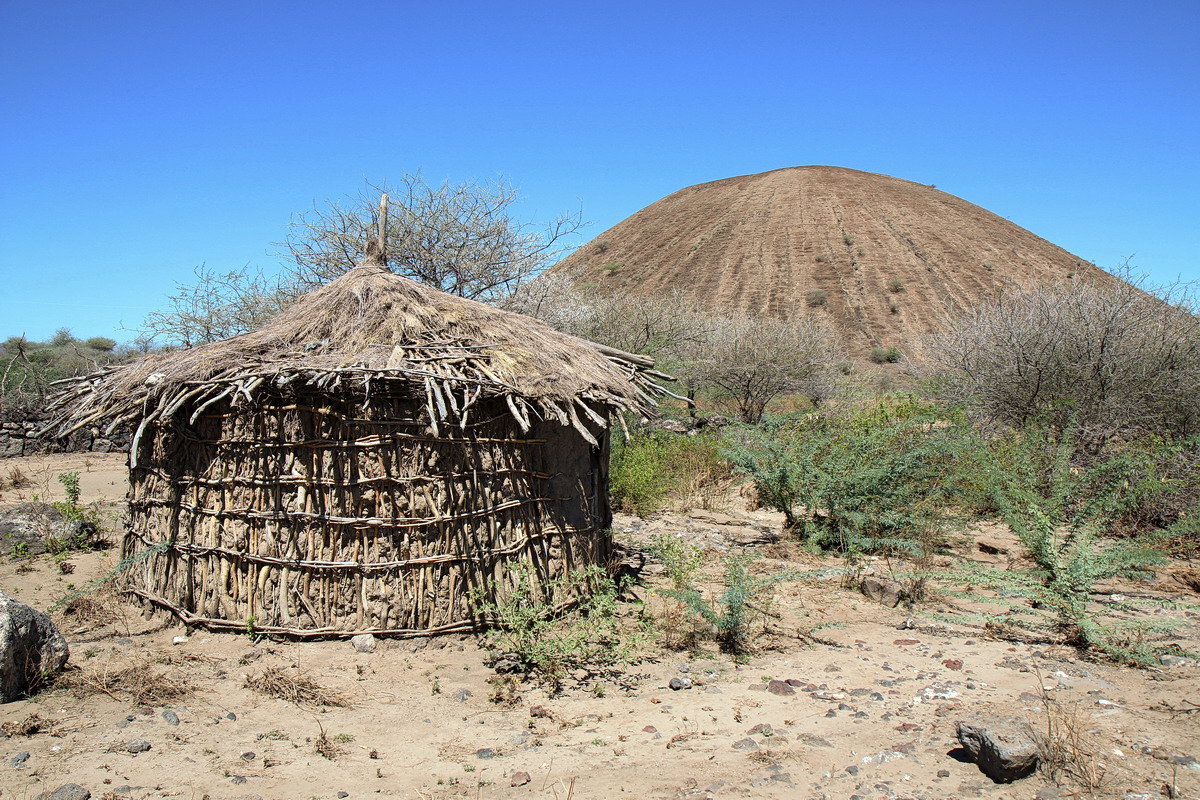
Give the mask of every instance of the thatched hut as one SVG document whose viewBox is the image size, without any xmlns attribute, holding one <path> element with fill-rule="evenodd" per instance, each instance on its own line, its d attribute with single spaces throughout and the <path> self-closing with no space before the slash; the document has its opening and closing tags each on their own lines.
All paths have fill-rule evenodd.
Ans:
<svg viewBox="0 0 1200 800">
<path fill-rule="evenodd" d="M 515 565 L 524 565 L 544 586 L 580 567 L 606 563 L 610 555 L 607 461 L 608 423 L 621 409 L 644 414 L 661 391 L 650 361 L 557 332 L 536 320 L 433 290 L 377 266 L 363 266 L 305 296 L 260 330 L 188 350 L 159 354 L 68 384 L 56 401 L 58 432 L 87 425 L 136 426 L 130 450 L 129 520 L 122 553 L 130 561 L 129 592 L 193 625 L 305 636 L 347 635 L 364 632 L 400 636 L 470 629 L 478 625 L 477 598 L 498 598 L 510 587 Z"/>
</svg>

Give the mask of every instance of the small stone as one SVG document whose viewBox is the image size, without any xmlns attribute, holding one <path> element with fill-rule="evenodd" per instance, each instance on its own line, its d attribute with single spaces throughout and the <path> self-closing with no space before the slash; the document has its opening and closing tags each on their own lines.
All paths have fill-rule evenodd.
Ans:
<svg viewBox="0 0 1200 800">
<path fill-rule="evenodd" d="M 30 753 L 27 751 L 23 751 L 12 758 L 10 762 L 13 767 L 21 767 L 30 757 Z"/>
<path fill-rule="evenodd" d="M 164 709 L 161 713 L 162 717 L 167 724 L 171 726 L 177 726 L 181 723 L 178 715 L 175 711 L 168 709 Z"/>
<path fill-rule="evenodd" d="M 767 692 L 781 696 L 788 696 L 796 694 L 796 690 L 792 686 L 785 682 L 780 680 L 770 680 L 767 685 Z"/>
<path fill-rule="evenodd" d="M 760 723 L 749 730 L 748 732 L 751 736 L 755 735 L 759 735 L 767 737 L 770 737 L 774 735 L 774 730 L 770 724 Z"/>
<path fill-rule="evenodd" d="M 963 668 L 963 662 L 959 659 L 946 659 L 941 662 L 946 668 L 957 672 Z"/>
<path fill-rule="evenodd" d="M 785 682 L 790 686 L 798 688 L 804 687 L 806 685 L 804 681 L 797 679 L 793 678 L 788 678 Z"/>
<path fill-rule="evenodd" d="M 529 784 L 531 781 L 531 777 L 529 773 L 525 771 L 515 771 L 510 778 L 510 787 L 517 787 Z"/>
<path fill-rule="evenodd" d="M 919 644 L 919 640 L 914 639 L 910 638 L 905 638 L 901 639 L 893 640 L 893 644 L 897 646 L 908 646 L 915 645 Z"/>
<path fill-rule="evenodd" d="M 373 653 L 376 649 L 376 639 L 371 633 L 354 635 L 350 640 L 355 651 L 362 653 Z"/>
<path fill-rule="evenodd" d="M 181 635 L 173 637 L 172 642 L 173 645 L 179 645 L 187 643 L 190 639 L 186 636 Z"/>
<path fill-rule="evenodd" d="M 677 691 L 691 688 L 693 684 L 692 680 L 688 677 L 684 676 L 685 677 L 674 677 L 669 680 L 669 688 Z"/>
<path fill-rule="evenodd" d="M 481 748 L 475 752 L 476 757 L 482 759 L 490 759 L 495 757 L 496 753 L 492 748 Z"/>
<path fill-rule="evenodd" d="M 743 751 L 755 751 L 759 749 L 759 746 L 754 739 L 748 737 L 734 743 L 732 746 L 732 750 Z"/>
<path fill-rule="evenodd" d="M 654 734 L 652 733 L 657 733 L 657 728 L 652 725 L 647 725 L 642 728 L 643 732 L 649 733 Z"/>
<path fill-rule="evenodd" d="M 855 765 L 850 765 L 845 770 L 849 775 L 853 776 L 857 776 L 859 772 L 859 768 Z"/>
<path fill-rule="evenodd" d="M 941 778 L 945 778 L 950 777 L 950 770 L 942 769 L 937 771 L 937 777 Z"/>
<path fill-rule="evenodd" d="M 1194 665 L 1198 662 L 1194 659 L 1168 654 L 1164 654 L 1159 657 L 1160 664 L 1164 666 L 1187 666 Z"/>
<path fill-rule="evenodd" d="M 124 745 L 124 749 L 131 754 L 136 754 L 145 752 L 151 750 L 151 744 L 143 739 L 132 739 Z"/>
<path fill-rule="evenodd" d="M 800 733 L 797 737 L 799 741 L 803 742 L 811 746 L 830 748 L 835 746 L 825 738 L 811 733 Z"/>
<path fill-rule="evenodd" d="M 225 715 L 226 720 L 235 721 L 237 720 L 237 716 L 234 712 L 230 712 Z"/>
<path fill-rule="evenodd" d="M 349 793 L 344 791 L 339 791 L 336 796 L 339 798 L 345 798 L 349 797 Z"/>
<path fill-rule="evenodd" d="M 257 757 L 256 753 L 252 751 L 248 751 L 241 754 L 241 758 L 245 761 L 249 762 L 254 761 Z"/>
<path fill-rule="evenodd" d="M 236 785 L 246 784 L 247 780 L 246 777 L 242 776 L 231 776 L 231 782 Z"/>
<path fill-rule="evenodd" d="M 457 701 L 461 703 L 466 703 L 467 699 L 473 696 L 473 694 L 469 689 L 461 688 L 455 692 L 454 696 Z"/>
<path fill-rule="evenodd" d="M 90 791 L 79 785 L 72 783 L 68 783 L 60 786 L 52 792 L 40 794 L 38 800 L 90 800 L 91 796 Z"/>
</svg>

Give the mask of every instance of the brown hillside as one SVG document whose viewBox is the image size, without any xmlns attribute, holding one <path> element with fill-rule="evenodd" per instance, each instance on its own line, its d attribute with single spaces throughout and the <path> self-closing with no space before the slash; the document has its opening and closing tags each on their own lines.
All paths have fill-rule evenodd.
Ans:
<svg viewBox="0 0 1200 800">
<path fill-rule="evenodd" d="M 986 210 L 933 187 L 887 176 L 836 167 L 803 166 L 715 181 L 685 188 L 639 211 L 576 251 L 550 271 L 608 291 L 656 297 L 677 289 L 704 310 L 763 313 L 783 319 L 797 312 L 828 314 L 850 352 L 861 356 L 873 346 L 894 346 L 912 352 L 927 333 L 938 331 L 963 308 L 1005 288 L 1059 282 L 1078 276 L 1111 277 L 1093 265 Z M 811 306 L 805 299 L 818 290 L 827 293 L 824 306 Z"/>
</svg>

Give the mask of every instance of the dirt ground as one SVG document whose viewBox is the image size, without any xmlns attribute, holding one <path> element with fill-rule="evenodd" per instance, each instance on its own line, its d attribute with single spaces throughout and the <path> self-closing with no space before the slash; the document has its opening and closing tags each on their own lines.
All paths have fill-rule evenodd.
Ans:
<svg viewBox="0 0 1200 800">
<path fill-rule="evenodd" d="M 322 798 L 379 796 L 405 798 L 863 798 L 1200 798 L 1200 742 L 1200 685 L 1198 665 L 1132 669 L 1082 658 L 1069 648 L 991 638 L 981 628 L 938 621 L 965 601 L 938 597 L 914 610 L 886 608 L 840 587 L 834 559 L 817 559 L 775 539 L 779 521 L 766 512 L 736 509 L 616 519 L 617 540 L 633 549 L 660 530 L 683 534 L 716 554 L 742 549 L 760 552 L 760 570 L 805 569 L 811 577 L 779 586 L 760 651 L 742 666 L 712 648 L 696 653 L 657 650 L 619 678 L 587 678 L 556 696 L 527 685 L 512 708 L 491 702 L 485 652 L 468 636 L 380 643 L 375 653 L 359 653 L 347 641 L 277 642 L 187 630 L 166 617 L 145 618 L 137 606 L 114 600 L 96 619 L 52 612 L 72 646 L 70 684 L 0 707 L 0 723 L 18 723 L 36 713 L 50 731 L 0 738 L 0 798 L 34 798 L 69 781 L 90 789 L 93 798 Z M 1038 775 L 1007 785 L 993 784 L 975 765 L 955 759 L 955 721 L 976 714 L 1021 714 L 1045 732 L 1049 717 L 1046 697 L 1074 763 L 1099 789 L 1083 791 L 1079 777 Z M 3 493 L 0 503 L 61 494 L 55 475 L 79 469 L 84 502 L 119 500 L 125 490 L 122 456 L 68 455 L 0 462 L 0 475 L 19 465 L 36 486 Z M 0 589 L 43 610 L 112 567 L 111 551 L 76 555 L 66 575 L 50 557 L 0 563 Z M 1187 565 L 1174 564 L 1145 584 L 1105 587 L 1107 591 L 1161 598 L 1168 613 L 1187 623 L 1174 639 L 1192 652 L 1200 647 L 1199 598 L 1172 577 Z M 246 687 L 272 667 L 343 696 L 345 707 L 296 705 Z M 639 592 L 653 610 L 666 601 L 653 591 L 664 578 L 652 562 Z M 983 531 L 994 550 L 1006 548 L 1005 531 Z M 1004 553 L 982 554 L 971 540 L 963 553 L 1003 563 Z M 668 689 L 674 677 L 690 677 L 691 689 Z M 141 701 L 127 692 L 140 679 Z M 150 746 L 130 753 L 134 739 Z"/>
</svg>

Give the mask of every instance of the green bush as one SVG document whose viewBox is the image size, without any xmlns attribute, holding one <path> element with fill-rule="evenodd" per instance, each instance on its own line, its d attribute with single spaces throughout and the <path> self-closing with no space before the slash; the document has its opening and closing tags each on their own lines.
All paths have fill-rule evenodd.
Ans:
<svg viewBox="0 0 1200 800">
<path fill-rule="evenodd" d="M 671 499 L 679 500 L 691 497 L 720 485 L 731 474 L 730 465 L 721 457 L 718 436 L 711 434 L 687 436 L 662 432 L 639 431 L 633 433 L 627 442 L 614 436 L 610 466 L 610 490 L 614 508 L 641 515 L 664 509 Z"/>
<path fill-rule="evenodd" d="M 874 347 L 870 353 L 870 360 L 875 363 L 879 364 L 886 363 L 895 363 L 901 361 L 903 357 L 899 350 L 894 347 Z"/>
<path fill-rule="evenodd" d="M 763 606 L 771 588 L 782 582 L 796 579 L 800 573 L 788 571 L 757 577 L 752 574 L 753 557 L 747 554 L 735 554 L 725 558 L 724 591 L 711 601 L 705 599 L 700 591 L 693 587 L 665 593 L 679 598 L 696 617 L 709 626 L 724 650 L 740 658 L 751 652 L 752 624 L 755 614 L 765 614 Z"/>
<path fill-rule="evenodd" d="M 807 415 L 801 418 L 772 418 L 759 427 L 740 427 L 726 455 L 738 470 L 752 478 L 763 502 L 784 514 L 787 526 L 814 548 L 860 552 L 883 551 L 924 552 L 931 543 L 938 544 L 957 520 L 946 507 L 955 494 L 953 469 L 961 452 L 970 448 L 972 438 L 965 427 L 939 418 L 933 408 L 905 399 L 883 402 L 865 409 Z"/>
<path fill-rule="evenodd" d="M 822 307 L 826 305 L 828 298 L 828 292 L 824 290 L 814 290 L 809 292 L 805 295 L 806 303 L 809 307 Z"/>
<path fill-rule="evenodd" d="M 686 540 L 682 536 L 662 531 L 653 538 L 648 549 L 651 555 L 662 564 L 676 591 L 682 591 L 689 587 L 703 564 L 704 557 L 703 548 Z"/>
<path fill-rule="evenodd" d="M 1102 618 L 1102 612 L 1088 605 L 1097 583 L 1104 579 L 1134 573 L 1165 560 L 1152 539 L 1131 537 L 1120 540 L 1104 539 L 1100 532 L 1127 508 L 1119 497 L 1130 497 L 1129 492 L 1112 493 L 1113 461 L 1083 468 L 1071 464 L 1077 443 L 1069 437 L 1055 438 L 1049 426 L 1033 426 L 1009 436 L 1000 450 L 1006 461 L 996 461 L 990 476 L 995 505 L 1001 518 L 1019 539 L 1034 568 L 995 570 L 975 566 L 967 569 L 971 580 L 1027 600 L 1030 606 L 1006 618 L 1010 624 L 1036 630 L 1046 630 L 1065 643 L 1103 652 L 1122 660 L 1146 663 L 1154 658 L 1146 636 L 1171 625 Z"/>
<path fill-rule="evenodd" d="M 536 578 L 528 566 L 513 568 L 514 584 L 505 598 L 495 602 L 482 600 L 477 592 L 473 599 L 477 612 L 495 626 L 486 634 L 487 644 L 494 652 L 518 659 L 522 669 L 552 687 L 557 687 L 568 672 L 577 669 L 594 671 L 631 662 L 646 637 L 642 628 L 630 629 L 618 616 L 618 588 L 601 567 L 592 567 L 553 581 L 544 582 Z M 553 603 L 577 596 L 578 601 L 564 610 Z"/>
<path fill-rule="evenodd" d="M 905 286 L 903 281 L 899 279 L 891 279 L 887 281 L 886 286 L 889 292 L 894 293 L 900 293 L 904 291 Z"/>
</svg>

